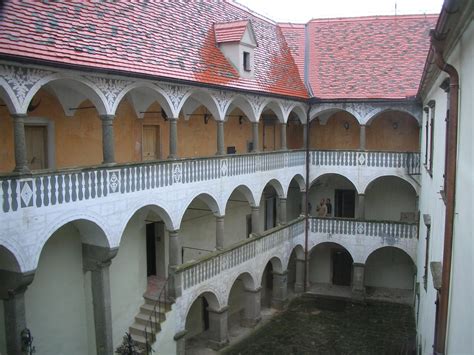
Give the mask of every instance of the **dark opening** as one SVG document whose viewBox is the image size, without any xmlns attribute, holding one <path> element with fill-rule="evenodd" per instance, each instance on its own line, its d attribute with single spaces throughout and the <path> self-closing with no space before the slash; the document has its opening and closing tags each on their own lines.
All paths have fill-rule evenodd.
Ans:
<svg viewBox="0 0 474 355">
<path fill-rule="evenodd" d="M 204 330 L 208 330 L 209 328 L 209 313 L 208 309 L 209 305 L 207 299 L 204 297 L 202 297 L 202 310 L 203 318 Z"/>
<path fill-rule="evenodd" d="M 355 190 L 345 190 L 335 189 L 335 207 L 334 216 L 337 217 L 354 218 L 355 214 Z"/>
<path fill-rule="evenodd" d="M 156 269 L 157 271 L 156 264 L 156 255 L 155 232 L 155 223 L 146 224 L 146 239 L 147 261 L 147 276 L 155 275 L 157 274 Z"/>
<path fill-rule="evenodd" d="M 250 58 L 250 53 L 244 51 L 243 54 L 243 66 L 245 71 L 251 71 Z"/>
<path fill-rule="evenodd" d="M 333 270 L 333 277 L 332 281 L 334 285 L 350 286 L 351 282 L 351 277 L 353 260 L 349 253 L 345 250 L 333 250 L 332 254 Z"/>
<path fill-rule="evenodd" d="M 270 308 L 271 306 L 271 302 L 273 290 L 273 268 L 271 262 L 269 262 L 266 266 L 264 272 L 264 274 L 262 280 L 262 287 L 263 287 L 261 295 L 261 305 Z"/>
<path fill-rule="evenodd" d="M 265 223 L 264 227 L 266 231 L 267 230 L 275 227 L 276 225 L 276 218 L 277 214 L 276 205 L 276 196 L 272 196 L 265 199 Z"/>
</svg>

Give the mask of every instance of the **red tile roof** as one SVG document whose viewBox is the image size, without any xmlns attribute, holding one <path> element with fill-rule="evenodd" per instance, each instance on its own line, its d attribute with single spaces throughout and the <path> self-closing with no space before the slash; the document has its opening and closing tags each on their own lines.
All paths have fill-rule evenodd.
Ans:
<svg viewBox="0 0 474 355">
<path fill-rule="evenodd" d="M 239 42 L 241 41 L 246 29 L 249 22 L 248 19 L 244 21 L 239 21 L 224 23 L 220 23 L 214 24 L 215 35 L 217 43 L 234 42 Z"/>
<path fill-rule="evenodd" d="M 304 72 L 305 50 L 305 25 L 303 24 L 280 23 L 278 25 L 286 39 L 293 57 L 298 68 L 301 80 L 304 81 Z"/>
<path fill-rule="evenodd" d="M 307 91 L 298 74 L 298 70 L 282 32 L 276 24 L 248 11 L 240 6 L 226 1 L 210 1 L 100 2 L 84 1 L 78 2 L 8 1 L 3 5 L 0 21 L 0 55 L 18 56 L 64 64 L 75 65 L 189 81 L 294 97 L 307 98 Z M 213 24 L 236 21 L 251 21 L 258 45 L 254 52 L 255 78 L 242 78 L 217 47 Z"/>
<path fill-rule="evenodd" d="M 361 99 L 379 98 L 388 99 L 400 99 L 416 95 L 419 83 L 429 48 L 429 31 L 436 23 L 437 15 L 412 15 L 410 16 L 394 16 L 351 18 L 313 20 L 308 23 L 309 40 L 309 80 L 314 96 L 323 99 L 338 99 L 342 98 Z"/>
</svg>

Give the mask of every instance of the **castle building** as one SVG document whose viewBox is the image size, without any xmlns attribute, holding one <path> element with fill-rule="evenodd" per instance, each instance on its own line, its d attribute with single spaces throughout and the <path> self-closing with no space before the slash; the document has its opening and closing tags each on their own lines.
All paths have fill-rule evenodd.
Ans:
<svg viewBox="0 0 474 355">
<path fill-rule="evenodd" d="M 232 1 L 168 2 L 6 2 L 0 6 L 0 312 L 0 354 L 22 354 L 30 331 L 37 354 L 113 354 L 127 332 L 141 345 L 162 354 L 184 354 L 188 343 L 203 338 L 216 350 L 228 344 L 230 328 L 255 326 L 268 308 L 283 309 L 291 297 L 306 292 L 341 295 L 361 300 L 386 300 L 412 304 L 417 326 L 417 351 L 421 354 L 468 354 L 473 352 L 472 270 L 473 162 L 474 2 L 468 0 L 446 0 L 439 15 L 386 16 L 311 20 L 305 24 L 276 23 Z"/>
</svg>

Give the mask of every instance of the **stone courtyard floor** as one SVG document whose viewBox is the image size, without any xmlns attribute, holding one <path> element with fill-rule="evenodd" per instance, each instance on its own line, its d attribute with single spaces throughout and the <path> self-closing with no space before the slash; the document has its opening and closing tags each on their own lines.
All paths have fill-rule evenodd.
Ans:
<svg viewBox="0 0 474 355">
<path fill-rule="evenodd" d="M 415 343 L 415 327 L 413 311 L 411 307 L 406 305 L 374 301 L 363 303 L 356 303 L 346 300 L 329 298 L 307 294 L 293 300 L 286 311 L 280 313 L 239 342 L 223 350 L 224 355 L 291 354 L 411 354 Z"/>
</svg>

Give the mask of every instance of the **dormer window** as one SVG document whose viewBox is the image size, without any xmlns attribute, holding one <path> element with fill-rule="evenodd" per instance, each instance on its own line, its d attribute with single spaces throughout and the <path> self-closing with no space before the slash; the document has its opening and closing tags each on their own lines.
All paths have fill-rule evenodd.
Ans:
<svg viewBox="0 0 474 355">
<path fill-rule="evenodd" d="M 243 66 L 244 70 L 249 72 L 251 71 L 250 54 L 249 52 L 245 52 L 244 50 L 243 55 Z"/>
<path fill-rule="evenodd" d="M 241 77 L 250 78 L 254 76 L 254 50 L 257 46 L 255 35 L 250 20 L 243 20 L 232 22 L 214 24 L 214 28 L 217 45 L 226 58 L 236 69 Z"/>
</svg>

